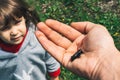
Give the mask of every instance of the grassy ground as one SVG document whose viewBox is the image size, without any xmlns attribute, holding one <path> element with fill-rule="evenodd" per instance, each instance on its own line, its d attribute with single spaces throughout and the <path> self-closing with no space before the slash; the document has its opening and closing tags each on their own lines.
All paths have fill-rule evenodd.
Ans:
<svg viewBox="0 0 120 80">
<path fill-rule="evenodd" d="M 37 12 L 39 15 L 40 20 L 43 21 L 49 18 L 55 19 L 65 23 L 68 24 L 73 21 L 90 21 L 95 23 L 104 25 L 107 28 L 114 39 L 116 47 L 120 50 L 120 27 L 119 29 L 120 21 L 120 0 L 25 0 L 31 4 L 33 8 L 35 8 Z M 63 68 L 62 67 L 61 80 L 86 80 L 82 78 L 81 78 L 76 75 L 73 74 L 67 70 Z"/>
</svg>

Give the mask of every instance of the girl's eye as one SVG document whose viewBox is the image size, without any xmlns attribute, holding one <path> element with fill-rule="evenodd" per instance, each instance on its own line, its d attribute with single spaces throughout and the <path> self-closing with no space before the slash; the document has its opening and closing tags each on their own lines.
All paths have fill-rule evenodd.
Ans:
<svg viewBox="0 0 120 80">
<path fill-rule="evenodd" d="M 6 26 L 4 26 L 4 27 L 0 29 L 0 31 L 6 31 L 10 29 L 12 27 Z"/>
<path fill-rule="evenodd" d="M 19 25 L 20 24 L 22 20 L 18 21 L 16 21 L 15 25 Z"/>
</svg>

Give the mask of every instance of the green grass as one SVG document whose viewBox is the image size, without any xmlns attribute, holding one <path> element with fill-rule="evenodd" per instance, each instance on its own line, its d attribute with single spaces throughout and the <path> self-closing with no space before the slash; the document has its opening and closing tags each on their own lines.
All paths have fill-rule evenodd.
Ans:
<svg viewBox="0 0 120 80">
<path fill-rule="evenodd" d="M 44 21 L 49 18 L 55 19 L 65 23 L 68 24 L 74 21 L 90 21 L 95 23 L 104 25 L 107 28 L 114 39 L 116 47 L 120 50 L 120 27 L 119 29 L 120 21 L 120 15 L 117 11 L 120 7 L 120 0 L 116 0 L 116 4 L 112 6 L 108 7 L 108 9 L 104 7 L 102 10 L 102 7 L 100 5 L 101 2 L 103 2 L 107 4 L 107 2 L 99 0 L 25 0 L 34 7 L 38 14 L 41 21 Z M 62 69 L 61 78 L 63 80 L 86 80 L 82 78 L 81 78 L 76 75 L 75 75 L 67 70 L 63 68 L 60 69 Z"/>
</svg>

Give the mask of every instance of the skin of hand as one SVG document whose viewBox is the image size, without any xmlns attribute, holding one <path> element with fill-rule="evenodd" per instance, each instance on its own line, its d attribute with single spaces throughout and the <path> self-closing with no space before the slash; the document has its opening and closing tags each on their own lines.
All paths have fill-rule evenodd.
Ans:
<svg viewBox="0 0 120 80">
<path fill-rule="evenodd" d="M 37 24 L 39 31 L 36 31 L 35 33 L 39 41 L 46 50 L 57 60 L 66 68 L 78 75 L 81 76 L 88 78 L 90 80 L 120 80 L 120 56 L 119 52 L 120 53 L 117 49 L 114 44 L 114 42 L 111 36 L 105 27 L 101 25 L 92 23 L 90 22 L 72 22 L 70 26 L 55 20 L 49 19 L 44 22 L 41 22 Z M 83 53 L 81 54 L 79 58 L 78 58 L 73 61 L 70 60 L 72 55 L 80 49 L 82 49 Z"/>
<path fill-rule="evenodd" d="M 50 77 L 50 80 L 59 80 L 59 77 Z"/>
</svg>

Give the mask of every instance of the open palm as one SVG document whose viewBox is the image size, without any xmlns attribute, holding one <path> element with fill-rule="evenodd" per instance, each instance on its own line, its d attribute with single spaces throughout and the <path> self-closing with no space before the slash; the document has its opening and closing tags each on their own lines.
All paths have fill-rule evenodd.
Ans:
<svg viewBox="0 0 120 80">
<path fill-rule="evenodd" d="M 107 55 L 108 56 L 110 55 L 108 54 L 103 54 L 103 51 L 107 51 L 107 49 L 113 49 L 114 45 L 113 39 L 112 38 L 106 29 L 106 28 L 100 25 L 89 22 L 77 22 L 71 23 L 71 26 L 64 24 L 55 20 L 48 20 L 44 23 L 42 22 L 38 24 L 38 27 L 40 31 L 36 31 L 36 35 L 38 39 L 45 49 L 55 58 L 65 67 L 81 76 L 84 76 L 91 77 L 97 64 L 101 64 L 99 63 L 102 57 Z M 80 58 L 78 58 L 73 61 L 71 61 L 71 57 L 74 53 L 78 51 L 80 49 L 82 49 L 83 53 L 83 54 L 80 55 Z"/>
</svg>

